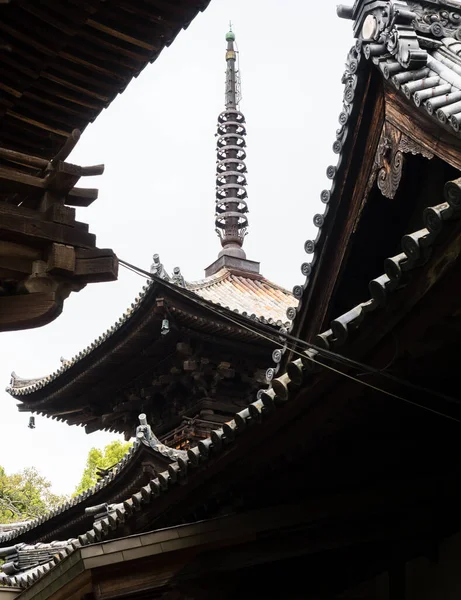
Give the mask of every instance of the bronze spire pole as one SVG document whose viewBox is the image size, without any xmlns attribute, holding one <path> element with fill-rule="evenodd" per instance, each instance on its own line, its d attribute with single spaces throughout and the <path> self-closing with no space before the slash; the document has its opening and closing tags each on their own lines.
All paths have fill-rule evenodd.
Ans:
<svg viewBox="0 0 461 600">
<path fill-rule="evenodd" d="M 216 217 L 215 224 L 223 248 L 219 256 L 231 256 L 236 258 L 245 259 L 246 255 L 242 247 L 248 224 L 246 214 L 248 210 L 246 200 L 247 194 L 246 187 L 247 183 L 245 174 L 247 170 L 244 161 L 246 154 L 245 150 L 246 144 L 245 137 L 246 133 L 244 116 L 239 110 L 240 92 L 239 77 L 236 62 L 236 52 L 234 47 L 235 35 L 231 29 L 226 35 L 227 46 L 226 57 L 227 66 L 226 73 L 225 100 L 225 111 L 219 115 L 218 120 L 216 194 Z"/>
</svg>

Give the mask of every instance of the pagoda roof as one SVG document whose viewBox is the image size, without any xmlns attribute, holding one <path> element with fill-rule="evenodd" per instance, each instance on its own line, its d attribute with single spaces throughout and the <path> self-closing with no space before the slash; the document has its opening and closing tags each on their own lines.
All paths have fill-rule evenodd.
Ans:
<svg viewBox="0 0 461 600">
<path fill-rule="evenodd" d="M 12 373 L 11 383 L 5 390 L 14 397 L 30 396 L 59 379 L 65 374 L 79 369 L 79 364 L 84 358 L 86 366 L 92 354 L 103 345 L 106 349 L 116 334 L 119 342 L 118 332 L 123 328 L 126 338 L 131 328 L 139 327 L 139 313 L 153 307 L 159 290 L 171 291 L 175 297 L 191 301 L 194 307 L 210 314 L 210 322 L 198 320 L 194 315 L 192 309 L 176 309 L 188 321 L 188 315 L 192 316 L 193 327 L 209 332 L 216 331 L 218 327 L 213 321 L 214 313 L 217 321 L 224 321 L 219 314 L 213 312 L 213 304 L 227 309 L 230 319 L 233 313 L 239 314 L 251 321 L 255 321 L 279 327 L 289 323 L 286 320 L 286 311 L 294 302 L 292 294 L 261 276 L 257 275 L 235 272 L 224 269 L 218 273 L 205 279 L 189 283 L 182 287 L 155 277 L 147 283 L 135 300 L 114 325 L 71 359 L 62 361 L 61 367 L 47 376 L 29 379 L 22 378 Z M 238 339 L 258 340 L 258 336 L 250 330 L 245 331 L 238 322 L 234 328 Z M 229 321 L 224 320 L 227 337 L 232 337 L 232 332 L 228 330 Z"/>
<path fill-rule="evenodd" d="M 97 486 L 47 515 L 0 535 L 0 551 L 23 555 L 23 568 L 14 573 L 0 575 L 0 585 L 25 588 L 33 584 L 68 556 L 83 547 L 115 537 L 130 520 L 145 524 L 142 514 L 147 511 L 156 518 L 169 513 L 171 506 L 178 503 L 178 493 L 187 505 L 188 488 L 195 491 L 205 477 L 214 477 L 214 487 L 221 457 L 222 468 L 229 464 L 229 452 L 241 446 L 244 453 L 250 439 L 254 442 L 259 437 L 269 436 L 273 441 L 274 427 L 282 427 L 289 412 L 303 414 L 315 397 L 344 399 L 345 395 L 340 393 L 324 396 L 324 387 L 331 378 L 331 373 L 321 368 L 325 360 L 321 350 L 310 349 L 302 353 L 302 357 L 289 363 L 286 373 L 274 379 L 272 388 L 261 393 L 260 397 L 240 412 L 220 429 L 213 431 L 210 438 L 200 441 L 197 446 L 185 452 L 160 449 L 162 455 L 171 460 L 167 467 L 147 484 L 107 507 L 107 514 L 97 518 L 91 528 L 77 536 L 66 540 L 31 544 L 25 542 L 43 535 L 41 525 L 49 532 L 55 519 L 120 478 L 143 446 L 150 446 L 149 437 L 145 429 L 138 435 L 136 443 L 122 460 Z M 319 335 L 316 341 L 324 348 L 353 348 L 353 342 L 373 328 L 369 317 L 385 310 L 391 302 L 394 310 L 402 305 L 402 295 L 409 286 L 409 292 L 404 299 L 405 310 L 411 310 L 413 305 L 408 305 L 408 298 L 415 298 L 413 278 L 420 279 L 425 265 L 428 276 L 447 267 L 447 257 L 457 260 L 450 252 L 450 245 L 459 237 L 461 213 L 451 200 L 448 186 L 446 194 L 449 200 L 424 210 L 432 217 L 430 229 L 419 230 L 405 237 L 403 244 L 407 251 L 387 260 L 386 264 L 394 264 L 393 275 L 385 274 L 370 282 L 372 298 L 334 320 L 330 329 Z M 371 346 L 363 345 L 362 352 L 366 352 L 380 340 L 374 335 Z M 392 327 L 388 316 L 392 311 L 382 315 L 388 325 Z M 280 453 L 280 446 L 272 443 L 272 451 Z M 331 424 L 331 416 L 326 415 L 327 421 Z M 166 498 L 170 495 L 175 497 L 170 501 Z M 402 271 L 406 275 L 402 281 Z"/>
<path fill-rule="evenodd" d="M 105 475 L 93 486 L 81 493 L 74 496 L 45 515 L 20 523 L 2 525 L 0 532 L 0 545 L 15 543 L 27 543 L 33 540 L 43 543 L 51 543 L 57 537 L 62 537 L 66 532 L 85 527 L 91 520 L 85 512 L 86 508 L 123 500 L 130 492 L 137 491 L 140 482 L 145 476 L 145 465 L 150 461 L 154 470 L 165 469 L 168 465 L 180 459 L 187 460 L 187 453 L 164 445 L 158 439 L 148 440 L 144 437 L 135 439 L 127 452 L 117 464 L 106 470 Z"/>
<path fill-rule="evenodd" d="M 274 440 L 274 430 L 283 427 L 291 411 L 299 417 L 315 404 L 314 399 L 322 397 L 322 407 L 326 399 L 344 400 L 347 395 L 339 393 L 325 395 L 325 385 L 338 384 L 338 379 L 322 367 L 326 362 L 321 350 L 341 347 L 343 352 L 354 348 L 354 342 L 361 337 L 366 340 L 368 331 L 373 330 L 372 316 L 382 314 L 389 328 L 393 325 L 386 310 L 391 303 L 393 311 L 402 306 L 402 294 L 409 288 L 403 304 L 410 311 L 414 304 L 408 304 L 408 298 L 418 299 L 414 292 L 413 277 L 417 280 L 426 266 L 428 276 L 447 267 L 447 256 L 456 261 L 457 255 L 450 254 L 450 244 L 459 237 L 461 213 L 451 200 L 448 187 L 446 193 L 448 200 L 425 210 L 425 214 L 431 214 L 430 229 L 425 228 L 403 237 L 402 243 L 406 251 L 388 259 L 385 265 L 394 264 L 392 273 L 386 268 L 387 273 L 370 282 L 371 299 L 359 305 L 333 321 L 330 328 L 317 337 L 316 342 L 322 348 L 303 351 L 301 357 L 290 362 L 286 372 L 273 380 L 271 389 L 262 392 L 257 399 L 195 447 L 171 457 L 169 449 L 163 455 L 173 459 L 167 467 L 147 484 L 107 507 L 107 514 L 98 518 L 89 530 L 69 539 L 43 543 L 27 544 L 23 541 L 38 537 L 42 524 L 50 531 L 57 514 L 61 515 L 116 480 L 134 459 L 142 444 L 149 445 L 146 432 L 138 435 L 136 444 L 115 468 L 94 488 L 73 501 L 68 502 L 48 515 L 0 535 L 0 545 L 8 548 L 11 554 L 23 554 L 24 568 L 16 573 L 0 575 L 0 585 L 27 588 L 43 577 L 64 559 L 83 547 L 120 536 L 123 527 L 131 520 L 138 522 L 145 528 L 146 520 L 141 515 L 148 512 L 153 522 L 162 515 L 167 515 L 164 523 L 173 522 L 177 517 L 169 515 L 171 506 L 178 506 L 179 496 L 185 504 L 177 509 L 188 511 L 188 495 L 210 477 L 216 487 L 216 474 L 228 468 L 230 452 L 237 457 L 239 445 L 245 454 L 250 439 L 255 446 L 259 437 Z M 369 351 L 379 340 L 379 335 L 374 337 L 362 346 L 362 353 Z M 267 443 L 263 444 L 265 451 L 261 456 L 261 460 L 271 461 Z M 281 445 L 272 443 L 271 452 L 280 453 Z M 325 417 L 330 425 L 332 413 L 328 411 Z M 47 560 L 39 563 L 39 550 Z M 298 452 L 298 442 L 291 436 Z M 257 474 L 253 469 L 251 477 L 255 478 Z"/>
<path fill-rule="evenodd" d="M 0 10 L 0 50 L 2 54 L 2 109 L 0 119 L 0 143 L 8 148 L 50 160 L 58 151 L 75 128 L 82 130 L 125 89 L 129 82 L 158 57 L 162 50 L 171 44 L 181 29 L 186 28 L 199 12 L 207 7 L 209 0 L 149 1 L 141 4 L 134 0 L 114 4 L 91 0 L 79 3 L 68 0 L 52 3 L 39 3 L 29 0 L 25 2 L 2 3 Z"/>
<path fill-rule="evenodd" d="M 256 321 L 280 327 L 289 325 L 286 312 L 292 307 L 294 302 L 293 295 L 288 291 L 260 275 L 244 272 L 235 271 L 224 268 L 215 274 L 194 282 L 186 282 L 186 288 L 206 300 Z"/>
<path fill-rule="evenodd" d="M 229 487 L 229 481 L 256 481 L 262 461 L 270 463 L 281 457 L 282 470 L 288 446 L 298 456 L 302 443 L 308 451 L 288 477 L 269 476 L 272 491 L 286 496 L 289 479 L 308 479 L 317 461 L 311 449 L 333 433 L 344 418 L 356 419 L 355 409 L 361 397 L 376 420 L 380 420 L 379 403 L 381 379 L 370 384 L 345 363 L 350 355 L 372 364 L 384 361 L 388 366 L 366 372 L 370 376 L 388 374 L 389 364 L 393 373 L 411 374 L 411 360 L 416 364 L 425 351 L 431 377 L 444 370 L 440 366 L 457 347 L 458 331 L 453 324 L 459 312 L 459 286 L 461 223 L 461 180 L 446 183 L 444 192 L 425 208 L 419 207 L 419 226 L 399 235 L 401 250 L 388 254 L 383 266 L 369 282 L 369 295 L 345 312 L 325 320 L 327 324 L 313 339 L 318 348 L 298 349 L 296 358 L 290 356 L 285 373 L 273 379 L 271 389 L 261 392 L 257 399 L 184 455 L 179 457 L 162 473 L 111 509 L 86 532 L 65 542 L 65 549 L 46 564 L 35 566 L 16 575 L 4 575 L 0 582 L 7 586 L 28 587 L 68 556 L 83 547 L 118 536 L 128 521 L 166 526 L 193 509 L 219 487 L 218 476 Z M 333 182 L 331 190 L 322 193 L 326 211 L 313 220 L 320 227 L 317 239 L 306 244 L 306 251 L 314 256 L 312 262 L 302 265 L 307 284 L 295 288 L 294 295 L 301 300 L 294 326 L 299 330 L 315 298 L 311 293 L 319 289 L 318 271 L 326 269 L 325 254 L 330 224 L 336 219 L 347 218 L 332 200 L 339 200 L 353 145 L 353 133 L 360 122 L 364 88 L 376 76 L 383 76 L 385 85 L 395 83 L 385 78 L 386 71 L 372 61 L 379 49 L 371 49 L 369 59 L 361 40 L 349 54 L 347 70 L 344 77 L 346 102 L 340 117 L 341 126 L 334 147 L 340 158 L 337 165 L 327 170 Z M 451 436 L 430 433 L 441 423 L 433 418 L 436 411 L 441 418 L 446 407 L 441 396 L 431 403 L 420 405 L 420 395 L 427 397 L 431 390 L 424 389 L 409 398 L 409 403 L 429 410 L 431 419 L 424 420 L 424 412 L 410 412 L 405 426 L 396 418 L 394 405 L 385 397 L 386 428 L 393 422 L 398 429 L 408 427 L 410 434 L 403 436 L 408 444 L 411 433 L 424 423 L 427 428 L 410 456 L 425 468 L 426 462 L 418 452 L 435 453 L 450 437 L 456 445 L 457 430 L 450 430 Z M 461 148 L 457 131 L 449 131 L 441 121 L 433 140 L 443 148 Z M 438 44 L 437 28 L 427 29 L 422 36 L 414 24 L 416 39 L 426 38 L 424 50 L 430 54 Z M 365 427 L 365 446 L 358 442 L 357 452 L 365 463 L 372 436 Z M 419 123 L 418 110 L 409 101 L 400 85 L 398 92 L 405 107 L 411 108 L 415 123 Z M 436 363 L 442 341 L 454 338 L 454 343 Z M 367 3 L 358 0 L 352 9 L 341 9 L 351 16 Z M 374 480 L 382 475 L 371 457 L 369 466 Z M 385 456 L 399 442 L 390 434 L 389 445 L 382 449 Z M 422 67 L 410 64 L 398 72 L 413 73 Z M 332 358 L 341 359 L 346 381 L 334 364 Z M 444 464 L 451 454 L 443 447 L 438 457 Z M 404 391 L 397 387 L 393 399 L 405 400 Z M 372 7 L 389 7 L 390 2 L 369 2 Z M 333 463 L 340 462 L 340 455 L 333 443 Z M 402 462 L 401 446 L 397 446 L 395 462 Z M 456 369 L 458 354 L 446 368 Z M 438 489 L 428 484 L 426 492 L 438 494 Z M 333 356 L 324 351 L 339 349 L 342 354 Z M 414 512 L 414 503 L 409 502 L 408 515 Z M 354 459 L 346 454 L 344 460 L 353 465 Z M 437 4 L 453 7 L 453 2 L 441 2 Z M 444 158 L 449 162 L 456 160 L 447 153 Z M 434 459 L 429 470 L 440 466 Z M 434 117 L 424 116 L 424 126 Z M 335 475 L 326 472 L 330 484 Z M 375 442 L 382 447 L 384 435 Z M 459 407 L 450 409 L 459 417 Z M 408 474 L 403 467 L 402 478 L 406 480 Z M 392 62 L 395 54 L 383 58 Z M 180 293 L 188 295 L 191 290 L 183 289 Z M 149 515 L 149 519 L 138 518 L 144 513 Z M 211 310 L 214 305 L 202 299 Z M 390 349 L 394 355 L 388 363 Z"/>
</svg>

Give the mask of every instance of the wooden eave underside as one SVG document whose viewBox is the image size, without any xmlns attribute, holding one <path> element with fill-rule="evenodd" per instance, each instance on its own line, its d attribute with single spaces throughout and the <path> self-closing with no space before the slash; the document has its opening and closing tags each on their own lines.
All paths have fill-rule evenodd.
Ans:
<svg viewBox="0 0 461 600">
<path fill-rule="evenodd" d="M 174 486 L 133 513 L 126 532 L 133 534 L 209 518 L 238 506 L 240 511 L 274 509 L 285 518 L 297 514 L 312 526 L 304 539 L 303 551 L 312 556 L 339 546 L 352 548 L 371 543 L 370 550 L 360 562 L 378 568 L 379 556 L 385 558 L 397 541 L 403 555 L 414 556 L 445 535 L 455 532 L 460 528 L 458 505 L 461 498 L 458 438 L 459 424 L 449 422 L 366 390 L 325 370 L 298 392 L 292 389 L 293 399 L 259 424 L 253 421 L 237 440 L 207 462 L 205 468 L 191 469 L 185 485 Z M 416 366 L 423 356 L 433 356 L 433 341 L 426 334 L 437 328 L 439 341 L 447 341 L 455 332 L 444 332 L 440 325 L 458 309 L 461 247 L 457 230 L 437 254 L 436 260 L 415 279 L 414 283 L 391 301 L 387 313 L 368 327 L 379 327 L 379 336 L 370 336 L 368 328 L 358 333 L 347 353 L 366 357 L 370 364 L 378 365 L 387 361 L 396 335 L 401 343 L 396 372 L 402 373 L 401 359 L 410 349 Z M 247 561 L 271 563 L 273 559 L 256 545 L 248 548 Z M 443 343 L 437 348 L 439 359 L 431 365 L 435 373 L 442 373 L 446 355 Z M 444 271 L 439 268 L 439 259 L 457 247 L 457 256 Z M 284 551 L 291 552 L 300 547 L 291 538 Z M 285 529 L 282 525 L 274 527 L 283 538 Z M 239 569 L 240 563 L 232 562 L 232 569 Z M 111 537 L 121 537 L 118 529 Z"/>
<path fill-rule="evenodd" d="M 85 407 L 99 405 L 148 370 L 155 372 L 157 363 L 161 372 L 169 369 L 176 356 L 176 344 L 185 338 L 199 340 L 212 356 L 230 352 L 241 360 L 258 361 L 265 367 L 272 345 L 251 332 L 230 323 L 218 315 L 208 312 L 203 300 L 196 304 L 191 295 L 184 298 L 180 292 L 164 288 L 159 281 L 151 286 L 141 305 L 121 328 L 107 338 L 98 346 L 54 379 L 44 383 L 43 387 L 26 395 L 18 396 L 23 402 L 19 407 L 20 411 L 35 411 L 74 424 L 83 424 L 87 422 L 84 412 Z M 165 336 L 161 334 L 163 318 L 171 318 L 171 331 Z"/>
<path fill-rule="evenodd" d="M 420 477 L 426 495 L 437 488 L 436 479 L 448 477 L 446 492 L 460 499 L 459 478 L 458 423 L 368 389 L 324 369 L 298 392 L 293 384 L 288 395 L 294 399 L 285 407 L 280 407 L 261 426 L 254 422 L 236 443 L 192 477 L 185 489 L 178 488 L 160 498 L 139 515 L 137 531 L 208 517 L 233 498 L 246 496 L 248 502 L 260 504 L 262 499 L 271 496 L 270 502 L 282 505 L 293 495 L 299 499 L 299 489 L 306 485 L 312 495 L 315 490 L 352 488 L 358 484 L 374 482 L 376 478 L 394 480 L 399 495 L 403 492 L 416 503 L 422 498 L 421 489 L 405 483 L 409 476 Z M 434 256 L 433 262 L 416 277 L 410 286 L 394 295 L 387 308 L 376 315 L 352 337 L 344 353 L 378 368 L 394 357 L 393 374 L 403 378 L 414 373 L 424 385 L 425 376 L 436 382 L 438 378 L 456 377 L 453 367 L 460 355 L 453 356 L 453 344 L 460 332 L 459 303 L 461 256 L 461 234 L 457 223 L 450 237 Z M 416 401 L 432 409 L 461 419 L 461 408 L 422 393 L 415 395 L 409 390 L 383 380 L 378 376 L 368 376 L 364 381 Z"/>
<path fill-rule="evenodd" d="M 150 62 L 155 60 L 163 48 L 171 43 L 182 28 L 187 27 L 199 11 L 207 6 L 208 0 L 184 0 L 177 2 L 162 0 L 118 0 L 109 3 L 98 0 L 66 0 L 59 2 L 44 0 L 38 3 L 33 0 L 18 0 L 1 7 L 0 34 L 2 45 L 0 64 L 0 145 L 48 159 L 55 154 L 72 130 L 76 128 L 83 130 L 128 84 Z"/>
<path fill-rule="evenodd" d="M 344 152 L 334 191 L 334 206 L 330 209 L 322 248 L 299 315 L 294 333 L 299 338 L 312 341 L 318 333 L 325 329 L 329 318 L 336 317 L 331 312 L 334 296 L 341 282 L 356 232 L 359 226 L 368 198 L 365 193 L 370 178 L 384 122 L 390 123 L 425 149 L 461 171 L 461 140 L 452 133 L 444 129 L 402 97 L 381 75 L 372 64 L 367 62 L 359 76 L 360 84 L 363 88 L 362 101 L 359 107 L 354 106 L 355 118 L 348 125 L 354 128 Z"/>
<path fill-rule="evenodd" d="M 236 439 L 208 452 L 197 462 L 188 462 L 185 485 L 170 483 L 164 491 L 141 503 L 124 524 L 130 533 L 138 533 L 243 510 L 277 507 L 278 514 L 290 515 L 294 497 L 302 507 L 302 517 L 318 523 L 316 540 L 332 531 L 346 546 L 373 540 L 377 543 L 367 558 L 373 564 L 386 531 L 409 555 L 425 550 L 429 535 L 431 542 L 459 529 L 460 474 L 459 424 L 376 392 L 323 368 L 316 375 L 307 375 L 301 387 L 289 382 L 285 403 L 277 402 L 271 411 L 253 412 L 245 424 L 241 422 L 235 431 Z M 457 340 L 461 326 L 459 310 L 461 259 L 460 220 L 450 223 L 446 235 L 424 267 L 418 270 L 406 287 L 393 293 L 384 309 L 373 314 L 365 327 L 356 331 L 342 352 L 378 368 L 393 358 L 393 374 L 404 378 L 416 374 L 423 386 L 428 375 L 439 382 L 450 376 L 453 386 L 459 389 L 457 364 L 460 358 Z M 420 392 L 413 399 L 431 408 L 461 419 L 461 407 Z M 382 381 L 378 373 L 363 380 L 410 398 L 408 390 Z M 380 524 L 378 529 L 369 537 L 371 523 Z M 109 533 L 109 537 L 121 537 L 119 529 Z M 346 523 L 356 522 L 357 514 L 361 523 L 348 528 Z"/>
</svg>

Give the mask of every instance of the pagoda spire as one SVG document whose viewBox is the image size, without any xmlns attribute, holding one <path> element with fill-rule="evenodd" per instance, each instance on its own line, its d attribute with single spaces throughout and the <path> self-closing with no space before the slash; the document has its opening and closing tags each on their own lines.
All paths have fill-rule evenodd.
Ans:
<svg viewBox="0 0 461 600">
<path fill-rule="evenodd" d="M 226 35 L 227 47 L 226 56 L 225 110 L 218 116 L 217 139 L 216 207 L 215 224 L 222 247 L 217 259 L 206 271 L 207 276 L 215 273 L 223 267 L 229 267 L 240 270 L 259 273 L 259 263 L 247 260 L 245 252 L 242 247 L 247 231 L 248 223 L 247 214 L 246 165 L 244 161 L 246 157 L 246 132 L 244 115 L 239 111 L 240 93 L 240 81 L 238 69 L 236 51 L 234 46 L 235 36 L 231 26 Z"/>
</svg>

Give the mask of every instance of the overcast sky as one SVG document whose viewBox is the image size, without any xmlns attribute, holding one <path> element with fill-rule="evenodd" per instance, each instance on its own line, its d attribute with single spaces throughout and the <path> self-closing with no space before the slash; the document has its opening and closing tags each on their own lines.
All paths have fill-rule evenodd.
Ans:
<svg viewBox="0 0 461 600">
<path fill-rule="evenodd" d="M 90 231 L 96 234 L 98 248 L 111 247 L 119 257 L 148 270 L 154 253 L 159 253 L 168 272 L 179 265 L 187 281 L 204 277 L 204 268 L 214 261 L 221 246 L 214 229 L 215 137 L 217 117 L 224 107 L 225 35 L 231 18 L 239 51 L 242 86 L 241 109 L 247 120 L 247 144 L 249 232 L 244 245 L 248 258 L 260 261 L 263 276 L 289 289 L 303 280 L 299 266 L 307 259 L 302 246 L 316 232 L 311 222 L 315 213 L 323 210 L 318 195 L 328 184 L 325 172 L 328 165 L 336 163 L 332 148 L 342 103 L 342 77 L 347 53 L 353 42 L 350 23 L 337 18 L 334 0 L 313 3 L 306 0 L 212 0 L 210 5 L 127 89 L 87 129 L 69 161 L 83 165 L 105 163 L 105 174 L 82 184 L 100 189 L 99 198 L 90 208 L 79 210 L 78 219 L 90 224 Z M 51 324 L 36 330 L 1 334 L 0 363 L 1 416 L 0 425 L 0 463 L 9 473 L 33 465 L 51 481 L 57 493 L 72 493 L 80 478 L 89 448 L 107 444 L 115 436 L 103 433 L 87 434 L 81 429 L 36 416 L 36 430 L 27 428 L 29 415 L 17 412 L 16 401 L 3 391 L 13 370 L 24 379 L 48 374 L 60 367 L 60 357 L 70 358 L 93 341 L 123 314 L 144 284 L 141 278 L 121 268 L 118 282 L 90 285 L 66 301 L 63 314 Z"/>
</svg>

